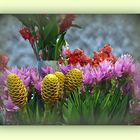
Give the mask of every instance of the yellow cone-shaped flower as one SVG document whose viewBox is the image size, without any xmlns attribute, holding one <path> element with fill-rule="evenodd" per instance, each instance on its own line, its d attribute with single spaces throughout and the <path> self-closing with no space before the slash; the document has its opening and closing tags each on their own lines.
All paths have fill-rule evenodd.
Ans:
<svg viewBox="0 0 140 140">
<path fill-rule="evenodd" d="M 18 76 L 15 74 L 9 74 L 7 78 L 7 81 L 8 93 L 10 96 L 12 100 L 15 104 L 16 105 L 21 108 L 22 107 L 27 103 L 27 92 L 25 87 L 22 81 L 19 76 Z"/>
<path fill-rule="evenodd" d="M 65 77 L 63 73 L 62 72 L 58 72 L 58 71 L 53 74 L 56 75 L 57 79 L 58 77 L 59 85 L 60 85 L 59 90 L 60 96 L 61 96 L 64 90 L 64 85 Z"/>
<path fill-rule="evenodd" d="M 78 69 L 75 68 L 71 70 L 66 74 L 65 81 L 65 86 L 66 90 L 72 91 L 81 86 L 82 80 L 82 71 L 81 71 Z"/>
<path fill-rule="evenodd" d="M 59 93 L 60 95 L 59 90 L 59 81 L 57 77 L 53 74 L 49 74 L 45 76 L 42 83 L 41 93 L 42 99 L 43 97 L 44 102 L 50 102 L 54 103 L 55 102 L 59 99 L 60 96 Z"/>
</svg>

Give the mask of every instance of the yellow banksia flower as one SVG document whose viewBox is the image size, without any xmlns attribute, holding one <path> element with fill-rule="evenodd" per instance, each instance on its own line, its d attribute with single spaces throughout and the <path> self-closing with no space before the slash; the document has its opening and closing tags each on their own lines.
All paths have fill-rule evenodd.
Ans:
<svg viewBox="0 0 140 140">
<path fill-rule="evenodd" d="M 27 92 L 25 87 L 22 81 L 19 76 L 18 76 L 15 74 L 9 74 L 7 78 L 7 81 L 8 93 L 10 96 L 15 105 L 16 105 L 21 108 L 22 107 L 26 105 L 27 101 Z"/>
<path fill-rule="evenodd" d="M 41 95 L 44 101 L 44 102 L 48 103 L 46 102 L 50 102 L 53 103 L 58 101 L 56 100 L 58 100 L 60 96 L 59 93 L 60 95 L 59 90 L 59 81 L 57 77 L 53 74 L 49 74 L 45 76 L 42 83 L 41 91 Z"/>
<path fill-rule="evenodd" d="M 54 73 L 54 76 L 55 74 L 58 79 L 59 83 L 60 86 L 59 89 L 60 96 L 61 96 L 64 90 L 64 85 L 65 77 L 63 73 L 58 71 Z"/>
<path fill-rule="evenodd" d="M 66 74 L 65 81 L 65 86 L 66 90 L 73 91 L 77 88 L 81 86 L 82 80 L 82 71 L 78 70 L 80 69 L 75 68 L 71 70 Z"/>
</svg>

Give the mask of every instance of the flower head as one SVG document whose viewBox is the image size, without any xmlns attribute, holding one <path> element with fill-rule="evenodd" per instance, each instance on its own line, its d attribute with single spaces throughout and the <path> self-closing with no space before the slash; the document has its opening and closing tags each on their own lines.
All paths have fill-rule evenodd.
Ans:
<svg viewBox="0 0 140 140">
<path fill-rule="evenodd" d="M 45 66 L 41 67 L 41 72 L 45 75 L 55 72 L 54 71 L 52 67 L 48 65 L 43 65 Z"/>
<path fill-rule="evenodd" d="M 97 67 L 93 69 L 93 76 L 98 82 L 102 80 L 105 76 L 104 72 L 103 74 L 101 68 L 99 67 Z"/>
<path fill-rule="evenodd" d="M 131 55 L 127 54 L 125 55 L 123 55 L 119 58 L 118 59 L 114 65 L 114 70 L 113 68 L 114 75 L 118 76 L 118 77 L 122 76 L 122 74 L 127 72 L 127 73 L 131 74 L 134 73 L 135 69 L 135 66 L 134 61 Z"/>
<path fill-rule="evenodd" d="M 102 73 L 106 75 L 107 74 L 111 71 L 112 71 L 112 63 L 109 61 L 105 60 L 99 63 L 100 70 L 101 68 Z"/>
<path fill-rule="evenodd" d="M 82 69 L 83 71 L 83 83 L 87 85 L 90 85 L 94 82 L 93 77 L 94 79 L 93 74 L 93 69 L 89 64 L 87 65 Z"/>
<path fill-rule="evenodd" d="M 60 85 L 59 86 L 59 81 L 56 75 L 52 74 L 49 74 L 45 76 L 42 83 L 41 94 L 42 97 L 45 103 L 49 102 L 52 103 L 57 102 L 60 97 L 60 93 L 61 94 L 59 91 Z"/>
<path fill-rule="evenodd" d="M 82 71 L 76 68 L 74 68 L 68 72 L 65 77 L 65 88 L 70 91 L 74 91 L 76 88 L 81 87 L 82 81 Z"/>
<path fill-rule="evenodd" d="M 18 76 L 15 74 L 9 74 L 7 78 L 7 83 L 8 93 L 10 96 L 12 100 L 18 107 L 22 107 L 26 105 L 27 101 L 27 92 L 25 87 L 22 81 L 19 76 Z"/>
<path fill-rule="evenodd" d="M 3 71 L 4 69 L 7 65 L 9 58 L 4 54 L 0 52 L 0 71 Z"/>
<path fill-rule="evenodd" d="M 26 40 L 28 39 L 29 40 L 31 36 L 31 33 L 27 27 L 24 27 L 19 30 L 21 31 L 19 31 L 23 38 Z"/>
<path fill-rule="evenodd" d="M 64 19 L 61 20 L 60 27 L 60 33 L 64 32 L 65 30 L 69 28 L 72 24 L 72 22 L 75 18 L 76 17 L 72 14 L 69 14 L 65 16 Z"/>
</svg>

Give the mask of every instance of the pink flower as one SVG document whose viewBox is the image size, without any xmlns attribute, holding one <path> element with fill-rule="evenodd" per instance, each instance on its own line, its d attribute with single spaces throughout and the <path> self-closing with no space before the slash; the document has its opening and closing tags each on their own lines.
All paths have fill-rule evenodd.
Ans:
<svg viewBox="0 0 140 140">
<path fill-rule="evenodd" d="M 105 76 L 104 72 L 103 74 L 101 68 L 99 67 L 95 68 L 93 70 L 93 76 L 98 82 L 102 80 Z"/>
<path fill-rule="evenodd" d="M 130 74 L 134 73 L 135 69 L 135 67 L 134 60 L 133 60 L 131 55 L 127 54 L 126 55 L 122 55 L 116 62 L 114 65 L 113 72 L 115 76 L 121 77 L 123 73 L 127 73 L 126 72 Z"/>
<path fill-rule="evenodd" d="M 92 75 L 93 71 L 93 69 L 89 64 L 87 65 L 82 69 L 83 71 L 83 83 L 87 85 L 89 85 L 93 84 L 94 80 L 93 73 Z"/>
</svg>

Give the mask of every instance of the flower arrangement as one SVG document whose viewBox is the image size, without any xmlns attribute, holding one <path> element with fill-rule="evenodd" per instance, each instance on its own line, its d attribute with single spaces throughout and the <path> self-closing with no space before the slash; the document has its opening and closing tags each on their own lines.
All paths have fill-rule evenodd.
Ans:
<svg viewBox="0 0 140 140">
<path fill-rule="evenodd" d="M 65 41 L 64 36 L 67 30 L 72 24 L 74 17 L 73 15 L 66 15 L 58 25 L 56 16 L 43 15 L 39 17 L 35 15 L 24 18 L 18 17 L 26 26 L 20 30 L 22 37 L 30 42 L 36 56 L 37 60 L 51 60 L 53 59 L 58 61 L 58 69 L 56 70 L 46 64 L 40 67 L 40 71 L 35 67 L 30 67 L 30 66 L 18 68 L 18 67 L 9 68 L 6 66 L 8 59 L 7 57 L 2 57 L 0 77 L 0 81 L 1 117 L 0 115 L 1 124 L 58 124 L 62 125 L 71 124 L 131 124 L 133 119 L 132 118 L 134 112 L 138 112 L 137 105 L 135 108 L 134 104 L 139 102 L 139 87 L 138 82 L 140 78 L 139 75 L 139 67 L 133 59 L 131 55 L 125 54 L 119 57 L 112 55 L 112 48 L 110 44 L 106 44 L 97 52 L 93 52 L 93 57 L 87 56 L 84 51 L 77 48 L 72 52 L 69 47 L 64 45 Z"/>
<path fill-rule="evenodd" d="M 136 66 L 132 57 L 128 54 L 117 57 L 111 54 L 112 47 L 107 43 L 103 48 L 100 49 L 100 52 L 94 52 L 94 57 L 92 58 L 87 57 L 81 49 L 75 49 L 72 53 L 69 48 L 62 52 L 63 54 L 59 60 L 59 71 L 56 71 L 48 65 L 42 67 L 41 69 L 44 74 L 42 77 L 39 74 L 37 69 L 32 67 L 25 67 L 19 68 L 15 67 L 7 70 L 1 74 L 1 89 L 3 89 L 1 94 L 2 106 L 5 110 L 5 123 L 24 124 L 129 124 L 130 104 L 129 104 L 134 92 L 133 88 Z M 71 59 L 75 59 L 74 63 Z M 65 63 L 62 62 L 65 58 Z M 82 58 L 84 55 L 85 59 Z M 76 57 L 79 55 L 81 57 Z M 78 54 L 83 53 L 80 55 Z"/>
</svg>

